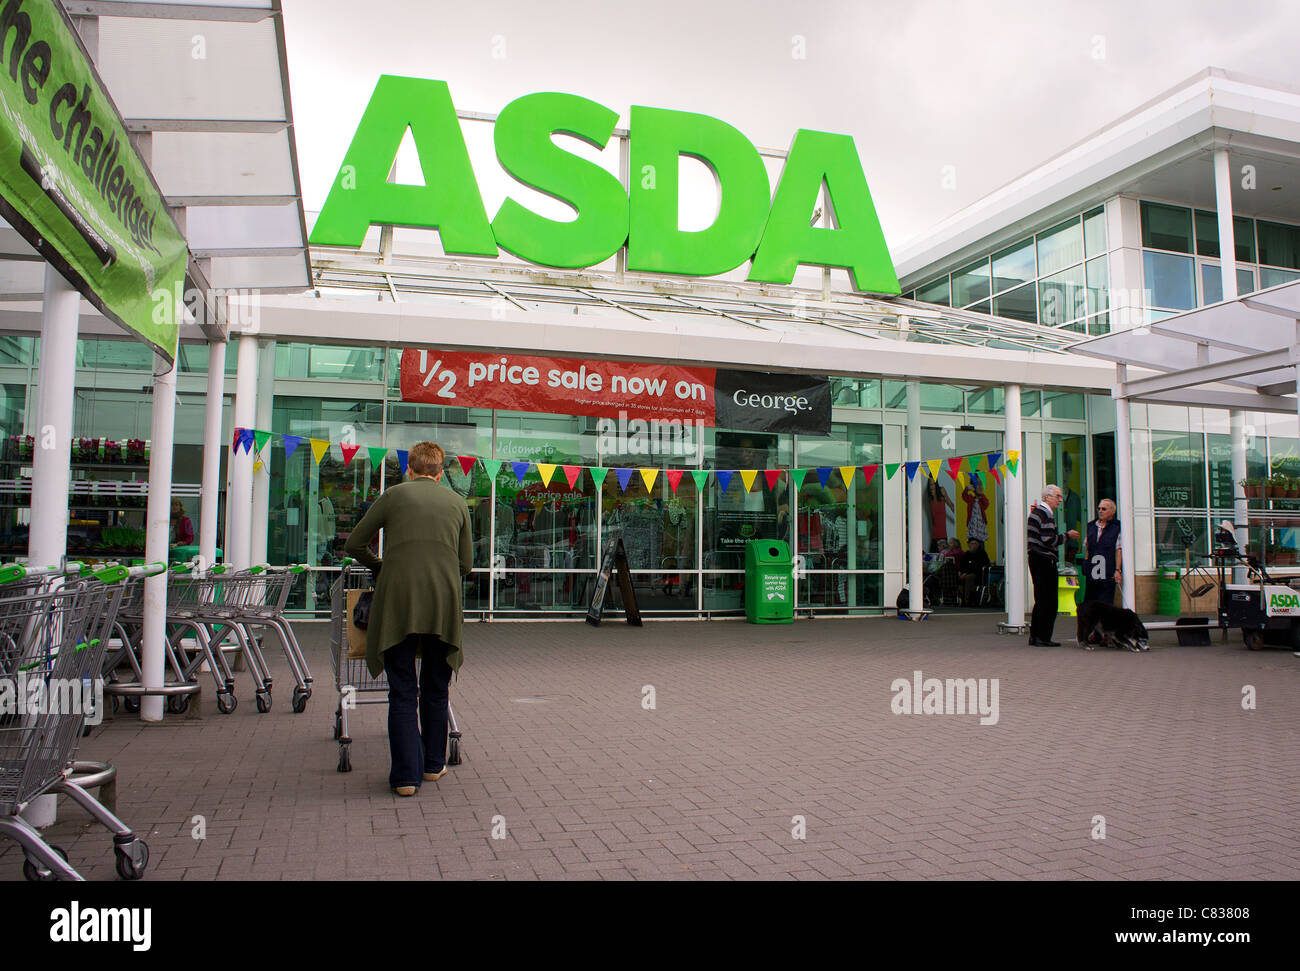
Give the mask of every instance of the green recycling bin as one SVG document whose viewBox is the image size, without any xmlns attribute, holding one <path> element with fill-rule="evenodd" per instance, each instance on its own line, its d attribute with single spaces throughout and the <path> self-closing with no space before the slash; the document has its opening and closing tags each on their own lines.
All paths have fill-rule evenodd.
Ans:
<svg viewBox="0 0 1300 971">
<path fill-rule="evenodd" d="M 746 548 L 745 610 L 747 622 L 760 624 L 789 623 L 793 621 L 794 588 L 793 561 L 788 545 L 784 541 L 761 539 L 747 541 Z"/>
<path fill-rule="evenodd" d="M 1181 597 L 1182 589 L 1178 571 L 1167 569 L 1161 571 L 1157 588 L 1157 614 L 1164 616 L 1179 616 L 1181 612 Z"/>
</svg>

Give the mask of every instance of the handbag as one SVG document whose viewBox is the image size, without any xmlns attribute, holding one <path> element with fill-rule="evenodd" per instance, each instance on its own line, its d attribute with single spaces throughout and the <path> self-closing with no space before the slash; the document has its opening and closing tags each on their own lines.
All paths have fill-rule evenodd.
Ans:
<svg viewBox="0 0 1300 971">
<path fill-rule="evenodd" d="M 352 611 L 352 624 L 358 629 L 364 631 L 368 629 L 370 615 L 373 599 L 373 590 L 366 590 L 357 598 Z"/>
</svg>

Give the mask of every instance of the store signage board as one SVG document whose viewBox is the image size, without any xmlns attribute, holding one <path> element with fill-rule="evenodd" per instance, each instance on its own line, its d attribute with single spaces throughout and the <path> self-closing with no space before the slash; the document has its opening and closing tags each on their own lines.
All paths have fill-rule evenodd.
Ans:
<svg viewBox="0 0 1300 971">
<path fill-rule="evenodd" d="M 120 116 L 65 14 L 54 0 L 4 0 L 0 5 L 0 214 L 97 309 L 170 360 L 175 359 L 189 251 L 148 168 L 133 149 Z"/>
<path fill-rule="evenodd" d="M 402 401 L 457 407 L 586 416 L 613 419 L 692 423 L 740 430 L 828 435 L 830 431 L 832 404 L 828 377 L 743 371 L 651 363 L 577 359 L 505 354 L 496 351 L 470 352 L 424 348 L 404 350 L 399 368 Z"/>
<path fill-rule="evenodd" d="M 600 626 L 609 590 L 611 575 L 617 570 L 617 582 L 625 613 L 626 623 L 630 626 L 643 626 L 632 580 L 628 558 L 620 535 L 617 539 L 607 540 L 607 549 L 597 576 L 592 598 L 585 619 L 590 626 Z"/>
<path fill-rule="evenodd" d="M 799 264 L 846 268 L 857 291 L 897 295 L 899 285 L 852 136 L 802 129 L 795 134 L 773 195 L 760 153 L 742 133 L 721 120 L 700 114 L 638 106 L 630 108 L 629 189 L 611 172 L 556 145 L 551 136 L 565 133 L 603 150 L 618 123 L 618 112 L 580 96 L 550 92 L 525 95 L 504 107 L 494 125 L 497 161 L 515 180 L 568 204 L 575 216 L 567 222 L 545 218 L 508 197 L 489 223 L 446 82 L 384 75 L 379 80 L 311 234 L 311 244 L 359 247 L 372 224 L 438 229 L 445 253 L 497 257 L 501 248 L 532 264 L 572 270 L 604 262 L 626 246 L 626 266 L 630 271 L 696 276 L 724 274 L 751 260 L 750 281 L 789 285 Z M 709 227 L 694 232 L 679 229 L 678 168 L 682 155 L 702 160 L 713 172 L 720 196 L 717 216 Z M 410 130 L 426 185 L 389 182 L 400 144 Z M 824 184 L 830 203 L 830 226 L 811 226 Z"/>
</svg>

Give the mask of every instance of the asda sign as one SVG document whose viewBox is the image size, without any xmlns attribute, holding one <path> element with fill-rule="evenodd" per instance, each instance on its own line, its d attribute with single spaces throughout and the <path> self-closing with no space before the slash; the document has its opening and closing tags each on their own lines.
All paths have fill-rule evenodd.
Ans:
<svg viewBox="0 0 1300 971">
<path fill-rule="evenodd" d="M 603 150 L 620 118 L 614 110 L 577 95 L 554 93 L 527 94 L 504 107 L 494 125 L 494 147 L 501 166 L 517 181 L 564 202 L 574 213 L 568 222 L 547 218 L 509 197 L 489 222 L 446 82 L 384 75 L 379 80 L 310 237 L 312 244 L 359 247 L 372 224 L 438 229 L 445 253 L 495 257 L 503 249 L 527 262 L 573 270 L 601 263 L 626 246 L 629 271 L 704 276 L 726 273 L 752 260 L 748 280 L 788 285 L 800 264 L 845 268 L 859 291 L 896 294 L 900 289 L 852 136 L 800 129 L 795 135 L 773 194 L 759 151 L 741 132 L 721 120 L 700 114 L 638 106 L 631 107 L 629 189 L 611 172 L 554 144 L 551 136 L 565 133 Z M 679 229 L 679 157 L 696 157 L 713 171 L 719 196 L 718 214 L 711 225 L 697 232 Z M 389 181 L 399 147 L 409 127 L 427 185 L 397 184 Z M 824 183 L 830 201 L 828 226 L 811 225 Z"/>
</svg>

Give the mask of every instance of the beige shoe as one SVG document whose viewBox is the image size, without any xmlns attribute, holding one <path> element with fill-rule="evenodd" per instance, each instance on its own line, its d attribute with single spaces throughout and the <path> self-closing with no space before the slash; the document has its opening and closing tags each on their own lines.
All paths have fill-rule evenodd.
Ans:
<svg viewBox="0 0 1300 971">
<path fill-rule="evenodd" d="M 393 791 L 396 795 L 404 797 L 411 797 L 415 795 L 417 791 L 417 787 L 413 786 L 403 786 L 399 787 L 395 787 Z"/>
<path fill-rule="evenodd" d="M 436 773 L 424 773 L 423 776 L 424 781 L 437 781 L 447 774 L 448 769 L 445 765 L 444 768 Z"/>
</svg>

